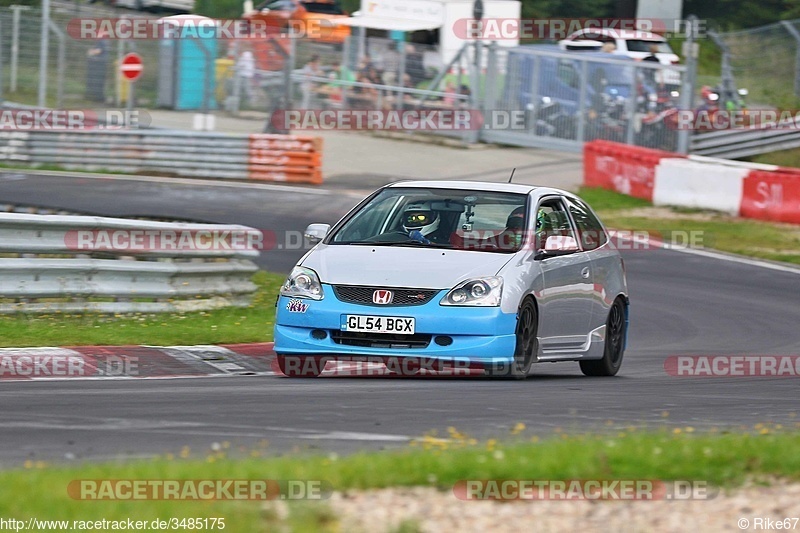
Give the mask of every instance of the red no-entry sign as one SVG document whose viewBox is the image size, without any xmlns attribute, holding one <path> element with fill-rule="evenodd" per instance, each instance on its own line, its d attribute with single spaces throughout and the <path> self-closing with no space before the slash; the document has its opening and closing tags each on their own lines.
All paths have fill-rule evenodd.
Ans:
<svg viewBox="0 0 800 533">
<path fill-rule="evenodd" d="M 128 53 L 123 58 L 120 67 L 122 75 L 130 81 L 136 81 L 141 75 L 143 71 L 143 62 L 141 56 L 135 53 Z"/>
</svg>

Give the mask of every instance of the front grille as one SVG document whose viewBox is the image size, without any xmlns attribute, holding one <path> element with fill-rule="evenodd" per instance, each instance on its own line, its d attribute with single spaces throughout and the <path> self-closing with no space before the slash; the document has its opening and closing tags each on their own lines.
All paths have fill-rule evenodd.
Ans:
<svg viewBox="0 0 800 533">
<path fill-rule="evenodd" d="M 373 295 L 376 290 L 380 290 L 380 287 L 353 286 L 341 285 L 336 285 L 332 287 L 336 296 L 339 300 L 344 302 L 375 306 L 386 307 L 386 305 L 378 304 L 373 303 Z M 427 289 L 403 289 L 385 288 L 393 292 L 393 300 L 390 306 L 411 306 L 422 305 L 430 301 L 439 291 Z"/>
<path fill-rule="evenodd" d="M 402 349 L 418 349 L 427 348 L 431 341 L 431 335 L 421 334 L 406 335 L 356 332 L 349 332 L 334 330 L 331 333 L 331 337 L 334 343 L 342 345 L 377 348 Z"/>
</svg>

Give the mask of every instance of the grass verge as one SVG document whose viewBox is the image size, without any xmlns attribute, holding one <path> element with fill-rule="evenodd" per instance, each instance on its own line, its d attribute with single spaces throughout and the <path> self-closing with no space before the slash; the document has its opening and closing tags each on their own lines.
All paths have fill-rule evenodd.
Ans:
<svg viewBox="0 0 800 533">
<path fill-rule="evenodd" d="M 686 209 L 655 207 L 647 201 L 603 189 L 583 187 L 579 193 L 597 212 L 607 227 L 622 230 L 647 231 L 662 235 L 677 234 L 686 235 L 690 232 L 700 232 L 697 238 L 704 247 L 751 257 L 796 264 L 800 264 L 800 226 L 743 219 L 716 212 Z"/>
<path fill-rule="evenodd" d="M 260 458 L 263 448 L 250 451 L 251 458 L 236 460 L 227 458 L 225 448 L 195 456 L 185 448 L 176 459 L 169 456 L 150 461 L 72 466 L 55 466 L 28 462 L 25 469 L 0 471 L 0 516 L 62 520 L 120 520 L 132 517 L 142 520 L 177 518 L 225 518 L 226 529 L 233 531 L 275 530 L 287 519 L 257 501 L 88 501 L 71 499 L 66 489 L 72 480 L 144 479 L 149 480 L 255 479 L 264 480 L 321 480 L 335 491 L 403 486 L 433 486 L 449 492 L 457 481 L 471 479 L 517 479 L 540 480 L 598 479 L 700 480 L 719 487 L 733 487 L 747 480 L 800 479 L 800 433 L 757 424 L 755 433 L 697 433 L 691 428 L 644 432 L 633 429 L 608 435 L 557 435 L 542 441 L 518 431 L 514 442 L 502 444 L 492 440 L 480 444 L 451 428 L 446 439 L 428 436 L 413 442 L 413 447 L 388 453 L 363 452 L 340 458 L 334 455 Z M 336 530 L 336 520 L 323 501 L 292 502 L 287 518 L 293 530 Z"/>
<path fill-rule="evenodd" d="M 251 305 L 246 308 L 228 308 L 201 312 L 115 315 L 92 313 L 64 313 L 0 315 L 0 347 L 143 344 L 156 345 L 187 345 L 262 342 L 271 340 L 275 316 L 274 306 L 278 291 L 286 276 L 261 271 L 254 275 L 253 280 L 258 287 Z"/>
</svg>

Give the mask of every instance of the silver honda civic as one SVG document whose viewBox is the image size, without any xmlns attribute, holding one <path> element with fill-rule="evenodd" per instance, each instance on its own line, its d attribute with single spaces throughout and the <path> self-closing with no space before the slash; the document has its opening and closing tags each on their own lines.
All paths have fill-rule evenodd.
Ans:
<svg viewBox="0 0 800 533">
<path fill-rule="evenodd" d="M 292 377 L 318 376 L 328 361 L 363 356 L 380 359 L 430 360 L 478 366 L 491 376 L 525 379 L 534 362 L 578 361 L 583 373 L 590 376 L 613 376 L 619 371 L 625 350 L 629 312 L 629 301 L 623 260 L 593 210 L 575 194 L 552 188 L 468 181 L 411 181 L 394 183 L 372 193 L 331 228 L 325 224 L 311 224 L 305 235 L 317 243 L 297 264 L 282 287 L 277 305 L 274 347 L 282 373 Z"/>
</svg>

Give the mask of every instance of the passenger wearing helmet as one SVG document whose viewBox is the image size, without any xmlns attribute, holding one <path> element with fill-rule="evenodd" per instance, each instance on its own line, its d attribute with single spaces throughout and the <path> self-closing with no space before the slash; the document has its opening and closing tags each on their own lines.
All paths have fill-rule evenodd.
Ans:
<svg viewBox="0 0 800 533">
<path fill-rule="evenodd" d="M 521 206 L 516 208 L 508 215 L 505 230 L 501 233 L 499 241 L 500 248 L 506 250 L 517 250 L 521 245 L 523 240 L 525 227 L 525 206 Z"/>
<path fill-rule="evenodd" d="M 441 240 L 437 231 L 441 222 L 441 218 L 438 212 L 431 209 L 430 202 L 417 202 L 407 206 L 403 215 L 403 227 L 411 239 L 428 244 L 432 242 L 437 243 Z"/>
</svg>

